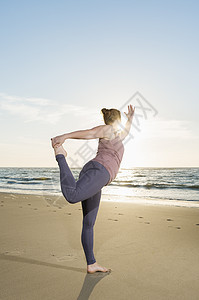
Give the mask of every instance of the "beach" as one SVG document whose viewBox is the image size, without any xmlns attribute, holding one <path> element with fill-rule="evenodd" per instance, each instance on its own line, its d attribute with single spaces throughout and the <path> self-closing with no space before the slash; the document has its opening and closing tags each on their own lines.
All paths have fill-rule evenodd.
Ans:
<svg viewBox="0 0 199 300">
<path fill-rule="evenodd" d="M 101 265 L 112 269 L 110 274 L 103 273 L 87 274 L 86 269 L 86 262 L 81 242 L 82 214 L 81 203 L 71 204 L 67 203 L 63 196 L 35 195 L 7 193 L 0 193 L 0 299 L 24 299 L 28 300 L 37 299 L 70 299 L 100 299 L 159 299 L 199 299 L 199 208 L 159 205 L 143 205 L 145 204 L 101 201 L 94 229 L 94 252 L 97 262 Z"/>
</svg>

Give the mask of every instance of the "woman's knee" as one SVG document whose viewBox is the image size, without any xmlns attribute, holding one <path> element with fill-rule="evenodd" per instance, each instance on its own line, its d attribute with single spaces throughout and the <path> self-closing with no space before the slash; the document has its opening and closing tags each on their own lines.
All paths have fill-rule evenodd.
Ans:
<svg viewBox="0 0 199 300">
<path fill-rule="evenodd" d="M 85 217 L 84 216 L 83 222 L 83 226 L 87 228 L 92 228 L 94 226 L 96 218 L 95 216 L 91 217 L 87 217 L 88 215 Z"/>
<path fill-rule="evenodd" d="M 75 204 L 77 202 L 76 199 L 76 194 L 74 189 L 68 190 L 68 188 L 66 192 L 63 188 L 62 190 L 62 193 L 64 197 L 67 201 L 68 202 L 71 204 Z"/>
<path fill-rule="evenodd" d="M 75 198 L 73 197 L 63 196 L 66 198 L 67 202 L 69 202 L 71 204 L 75 204 L 77 202 Z"/>
</svg>

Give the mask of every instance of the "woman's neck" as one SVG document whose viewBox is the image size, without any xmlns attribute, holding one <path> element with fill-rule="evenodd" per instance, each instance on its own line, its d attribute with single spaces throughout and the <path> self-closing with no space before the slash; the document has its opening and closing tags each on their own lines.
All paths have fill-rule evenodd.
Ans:
<svg viewBox="0 0 199 300">
<path fill-rule="evenodd" d="M 118 131 L 120 126 L 119 127 L 120 123 L 117 119 L 116 121 L 115 121 L 110 125 L 113 127 L 114 131 Z"/>
<path fill-rule="evenodd" d="M 113 126 L 112 124 L 112 126 L 114 130 L 114 132 L 118 131 L 119 130 L 118 126 Z"/>
</svg>

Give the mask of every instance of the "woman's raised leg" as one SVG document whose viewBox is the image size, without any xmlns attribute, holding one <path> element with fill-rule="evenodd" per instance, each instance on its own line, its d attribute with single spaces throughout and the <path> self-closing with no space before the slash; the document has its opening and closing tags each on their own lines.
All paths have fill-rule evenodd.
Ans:
<svg viewBox="0 0 199 300">
<path fill-rule="evenodd" d="M 58 150 L 55 149 L 56 160 L 57 160 L 60 170 L 60 179 L 61 189 L 64 196 L 69 203 L 76 203 L 87 199 L 93 196 L 102 189 L 102 187 L 106 185 L 109 180 L 110 175 L 107 169 L 101 164 L 95 161 L 90 161 L 86 163 L 82 170 L 84 171 L 82 175 L 77 182 L 76 182 L 74 177 L 66 161 L 65 156 L 61 151 L 64 148 L 61 146 L 57 148 Z M 58 155 L 56 151 L 59 151 Z M 61 148 L 62 147 L 62 149 L 58 149 Z"/>
</svg>

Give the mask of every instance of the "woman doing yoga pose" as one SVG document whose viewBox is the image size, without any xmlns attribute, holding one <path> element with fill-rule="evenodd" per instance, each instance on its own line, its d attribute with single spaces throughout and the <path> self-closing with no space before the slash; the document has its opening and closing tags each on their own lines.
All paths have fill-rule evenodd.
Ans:
<svg viewBox="0 0 199 300">
<path fill-rule="evenodd" d="M 93 251 L 93 230 L 100 202 L 102 188 L 114 180 L 118 172 L 124 151 L 124 146 L 122 142 L 129 133 L 135 109 L 130 104 L 128 107 L 128 113 L 125 113 L 127 120 L 124 130 L 120 131 L 118 130 L 121 120 L 121 114 L 119 110 L 115 109 L 107 109 L 103 108 L 101 111 L 104 119 L 105 125 L 97 126 L 91 129 L 72 132 L 57 136 L 51 139 L 55 154 L 55 157 L 60 170 L 60 184 L 63 195 L 69 203 L 73 204 L 81 201 L 83 216 L 81 240 L 87 263 L 87 273 L 95 273 L 96 271 L 107 272 L 110 270 L 97 264 Z M 98 148 L 96 157 L 86 163 L 83 167 L 79 174 L 79 179 L 76 181 L 66 161 L 67 152 L 65 150 L 62 145 L 66 139 L 94 139 L 99 138 Z"/>
</svg>

